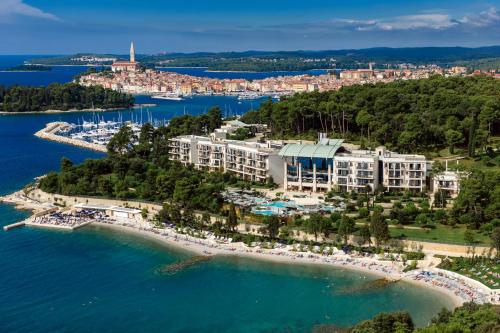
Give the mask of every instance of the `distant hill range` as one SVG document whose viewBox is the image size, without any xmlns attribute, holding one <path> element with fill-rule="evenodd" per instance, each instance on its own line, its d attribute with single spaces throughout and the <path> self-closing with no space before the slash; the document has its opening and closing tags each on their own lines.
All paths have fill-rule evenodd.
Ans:
<svg viewBox="0 0 500 333">
<path fill-rule="evenodd" d="M 344 69 L 367 68 L 370 62 L 374 63 L 374 68 L 394 68 L 401 64 L 425 65 L 434 64 L 444 67 L 459 65 L 468 67 L 472 69 L 496 69 L 500 67 L 500 45 L 474 48 L 456 47 L 379 48 L 340 50 L 308 51 L 255 51 L 214 53 L 210 52 L 161 54 L 153 55 L 137 55 L 137 60 L 148 66 L 183 67 L 206 67 L 210 70 L 245 71 L 285 71 L 319 69 Z M 112 63 L 113 58 L 126 59 L 126 55 L 98 54 L 77 54 L 75 55 L 50 57 L 32 59 L 29 63 L 49 65 L 108 65 Z"/>
</svg>

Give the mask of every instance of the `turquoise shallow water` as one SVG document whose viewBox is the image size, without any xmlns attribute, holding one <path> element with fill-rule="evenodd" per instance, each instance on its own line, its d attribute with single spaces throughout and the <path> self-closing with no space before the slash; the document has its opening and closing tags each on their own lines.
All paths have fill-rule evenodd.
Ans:
<svg viewBox="0 0 500 333">
<path fill-rule="evenodd" d="M 317 324 L 348 325 L 371 317 L 381 311 L 409 310 L 420 325 L 425 324 L 441 307 L 451 305 L 442 296 L 408 284 L 400 283 L 383 288 L 354 294 L 340 293 L 341 288 L 358 285 L 376 277 L 349 271 L 313 266 L 302 266 L 278 264 L 233 257 L 218 258 L 172 276 L 162 276 L 155 273 L 157 267 L 190 257 L 189 253 L 170 248 L 151 240 L 106 229 L 89 227 L 76 232 L 66 232 L 27 228 L 0 233 L 0 332 L 121 332 L 308 332 Z M 86 112 L 57 115 L 18 115 L 0 116 L 0 196 L 20 188 L 36 176 L 58 168 L 60 157 L 65 156 L 76 162 L 101 155 L 68 146 L 36 139 L 32 134 L 47 122 L 57 120 L 75 121 L 84 117 L 88 120 L 92 116 Z M 164 119 L 184 112 L 184 105 L 191 114 L 196 114 L 215 104 L 242 111 L 252 106 L 247 102 L 240 104 L 233 98 L 203 98 L 199 97 L 177 103 L 165 101 L 151 111 L 154 117 Z M 0 226 L 24 219 L 28 214 L 0 204 Z M 118 117 L 117 111 L 103 114 L 107 120 Z M 124 119 L 131 113 L 122 111 Z M 140 97 L 140 101 L 148 102 L 148 98 Z"/>
<path fill-rule="evenodd" d="M 440 297 L 407 284 L 398 284 L 364 293 L 346 294 L 339 292 L 343 287 L 360 285 L 373 277 L 367 277 L 362 274 L 313 266 L 281 265 L 235 257 L 219 258 L 171 276 L 158 275 L 155 271 L 158 267 L 185 258 L 191 254 L 166 247 L 151 240 L 96 227 L 92 227 L 76 232 L 58 232 L 27 228 L 1 234 L 0 323 L 3 332 L 195 332 L 275 332 L 279 331 L 306 332 L 319 323 L 351 324 L 382 311 L 409 309 L 423 325 L 444 303 Z"/>
</svg>

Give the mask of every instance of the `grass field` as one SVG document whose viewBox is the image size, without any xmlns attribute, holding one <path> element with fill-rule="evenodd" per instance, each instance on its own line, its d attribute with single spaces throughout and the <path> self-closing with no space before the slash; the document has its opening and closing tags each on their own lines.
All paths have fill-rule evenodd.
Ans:
<svg viewBox="0 0 500 333">
<path fill-rule="evenodd" d="M 461 226 L 453 227 L 441 225 L 436 225 L 435 229 L 403 229 L 396 227 L 391 227 L 390 230 L 391 237 L 401 239 L 409 239 L 413 240 L 437 242 L 454 244 L 467 245 L 464 240 L 464 234 L 467 229 L 465 226 Z M 490 245 L 490 241 L 488 237 L 473 230 L 475 243 L 477 245 Z"/>
</svg>

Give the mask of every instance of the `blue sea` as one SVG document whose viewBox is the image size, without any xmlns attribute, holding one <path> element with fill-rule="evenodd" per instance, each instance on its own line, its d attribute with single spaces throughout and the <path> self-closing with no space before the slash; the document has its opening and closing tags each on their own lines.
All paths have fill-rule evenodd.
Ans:
<svg viewBox="0 0 500 333">
<path fill-rule="evenodd" d="M 381 311 L 408 310 L 419 325 L 424 325 L 443 306 L 449 307 L 451 303 L 441 296 L 406 283 L 396 283 L 386 287 L 353 294 L 341 292 L 342 288 L 358 286 L 377 277 L 356 272 L 315 266 L 278 264 L 235 257 L 221 257 L 171 276 L 157 275 L 156 270 L 164 265 L 188 258 L 190 254 L 138 236 L 90 226 L 75 232 L 52 231 L 25 227 L 0 234 L 0 332 L 34 333 L 39 332 L 120 332 L 309 332 L 318 325 L 350 325 L 373 316 Z M 21 188 L 36 176 L 58 169 L 61 157 L 65 156 L 77 163 L 87 158 L 97 158 L 103 155 L 70 146 L 41 140 L 32 135 L 48 122 L 58 120 L 75 122 L 96 117 L 89 113 L 67 113 L 69 114 L 5 115 L 0 117 L 0 196 Z M 259 101 L 245 101 L 240 105 L 234 97 L 196 97 L 178 102 L 138 97 L 138 103 L 158 103 L 156 107 L 143 110 L 144 115 L 149 112 L 154 119 L 167 119 L 184 113 L 199 114 L 218 104 L 226 113 L 240 114 L 258 105 Z M 50 73 L 0 73 L 0 84 L 45 85 L 55 81 L 66 82 L 86 68 L 76 67 L 57 67 Z M 28 216 L 28 212 L 18 211 L 8 205 L 0 205 L 0 225 L 10 224 Z M 124 110 L 98 114 L 106 119 L 137 119 L 141 111 Z M 0 56 L 0 68 L 21 64 L 26 56 Z"/>
</svg>

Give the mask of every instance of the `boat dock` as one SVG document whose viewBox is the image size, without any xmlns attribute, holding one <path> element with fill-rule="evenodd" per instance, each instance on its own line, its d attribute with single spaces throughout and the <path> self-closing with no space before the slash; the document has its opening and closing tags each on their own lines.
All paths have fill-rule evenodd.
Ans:
<svg viewBox="0 0 500 333">
<path fill-rule="evenodd" d="M 83 148 L 106 153 L 107 149 L 105 145 L 101 145 L 71 138 L 60 135 L 58 133 L 66 130 L 72 126 L 72 125 L 66 122 L 53 122 L 46 124 L 46 127 L 34 134 L 36 136 L 40 138 L 48 140 L 72 145 Z"/>
<path fill-rule="evenodd" d="M 7 225 L 3 227 L 4 231 L 8 231 L 19 227 L 25 226 L 25 222 L 23 221 L 15 223 L 8 225 Z"/>
<path fill-rule="evenodd" d="M 94 221 L 89 221 L 80 224 L 71 226 L 65 225 L 60 225 L 43 223 L 23 222 L 22 223 L 27 226 L 34 227 L 39 227 L 44 228 L 55 229 L 71 231 L 81 228 L 88 225 L 92 223 Z"/>
</svg>

